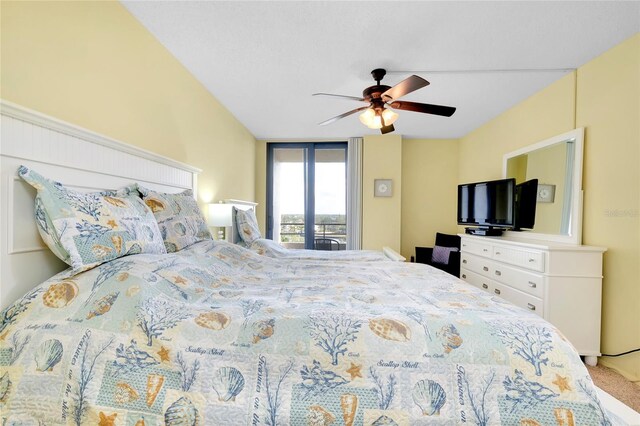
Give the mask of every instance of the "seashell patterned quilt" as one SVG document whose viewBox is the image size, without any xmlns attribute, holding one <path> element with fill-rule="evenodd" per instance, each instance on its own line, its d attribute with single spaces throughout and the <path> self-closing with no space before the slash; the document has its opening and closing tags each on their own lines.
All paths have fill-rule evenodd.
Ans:
<svg viewBox="0 0 640 426">
<path fill-rule="evenodd" d="M 609 424 L 589 376 L 572 346 L 554 327 L 540 318 L 427 265 L 382 261 L 340 261 L 267 257 L 235 245 L 208 240 L 172 254 L 142 254 L 123 257 L 71 277 L 61 273 L 43 283 L 0 313 L 0 415 L 3 424 L 182 425 L 452 425 L 592 425 Z"/>
</svg>

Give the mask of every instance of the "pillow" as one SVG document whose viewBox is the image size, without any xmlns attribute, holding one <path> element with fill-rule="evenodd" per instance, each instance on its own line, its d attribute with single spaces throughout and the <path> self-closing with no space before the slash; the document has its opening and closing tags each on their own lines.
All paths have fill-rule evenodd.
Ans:
<svg viewBox="0 0 640 426">
<path fill-rule="evenodd" d="M 238 228 L 238 232 L 243 241 L 249 246 L 256 240 L 262 238 L 254 211 L 253 209 L 245 210 L 241 210 L 234 207 L 236 218 L 236 223 Z"/>
<path fill-rule="evenodd" d="M 153 213 L 157 221 L 167 252 L 175 252 L 200 241 L 213 239 L 200 209 L 190 189 L 177 194 L 161 193 L 137 185 L 138 190 L 142 195 L 144 201 Z"/>
<path fill-rule="evenodd" d="M 107 261 L 130 254 L 145 253 L 161 254 L 166 253 L 158 226 L 152 213 L 140 199 L 134 185 L 117 191 L 107 191 L 87 193 L 73 191 L 54 181 L 48 179 L 24 166 L 19 166 L 18 173 L 25 181 L 38 190 L 35 202 L 35 216 L 38 229 L 44 241 L 56 256 L 71 266 L 74 273 L 90 269 Z"/>
<path fill-rule="evenodd" d="M 434 246 L 432 256 L 432 263 L 448 264 L 451 251 L 452 252 L 458 252 L 458 248 L 453 247 Z"/>
</svg>

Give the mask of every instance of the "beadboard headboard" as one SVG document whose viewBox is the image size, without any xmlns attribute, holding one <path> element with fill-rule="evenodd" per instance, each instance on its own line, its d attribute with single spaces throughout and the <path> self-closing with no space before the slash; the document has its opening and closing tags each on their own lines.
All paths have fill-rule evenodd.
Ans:
<svg viewBox="0 0 640 426">
<path fill-rule="evenodd" d="M 152 189 L 165 192 L 178 192 L 191 188 L 197 198 L 197 174 L 202 170 L 107 137 L 6 101 L 0 101 L 1 122 L 0 149 L 0 309 L 4 308 L 36 285 L 68 267 L 54 256 L 40 238 L 34 218 L 34 204 L 35 190 L 17 176 L 18 165 L 24 165 L 51 179 L 58 181 L 77 191 L 95 191 L 120 188 L 133 182 L 138 182 Z"/>
</svg>

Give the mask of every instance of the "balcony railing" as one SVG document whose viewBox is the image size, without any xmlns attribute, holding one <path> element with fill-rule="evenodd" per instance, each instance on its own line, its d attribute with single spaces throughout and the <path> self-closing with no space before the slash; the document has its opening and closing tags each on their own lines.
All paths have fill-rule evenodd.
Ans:
<svg viewBox="0 0 640 426">
<path fill-rule="evenodd" d="M 346 223 L 316 223 L 315 225 L 314 234 L 315 238 L 328 238 L 337 240 L 340 244 L 340 249 L 344 249 L 346 246 Z M 304 223 L 300 222 L 280 222 L 280 239 L 283 244 L 294 243 L 303 243 L 305 235 Z"/>
</svg>

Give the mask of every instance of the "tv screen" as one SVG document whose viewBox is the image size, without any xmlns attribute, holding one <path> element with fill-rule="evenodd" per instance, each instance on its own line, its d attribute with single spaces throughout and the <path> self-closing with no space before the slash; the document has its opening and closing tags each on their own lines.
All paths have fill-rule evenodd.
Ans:
<svg viewBox="0 0 640 426">
<path fill-rule="evenodd" d="M 537 195 L 538 179 L 533 179 L 516 185 L 515 212 L 515 223 L 514 230 L 529 229 L 533 229 L 535 224 L 535 220 L 537 200 Z"/>
<path fill-rule="evenodd" d="M 458 224 L 465 224 L 476 225 L 486 227 L 493 227 L 510 228 L 514 226 L 515 217 L 514 213 L 515 193 L 515 179 L 506 179 L 484 182 L 464 184 L 458 186 Z"/>
</svg>

